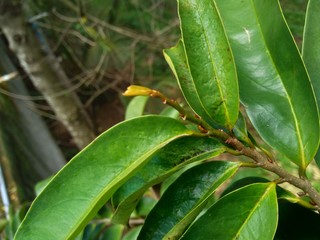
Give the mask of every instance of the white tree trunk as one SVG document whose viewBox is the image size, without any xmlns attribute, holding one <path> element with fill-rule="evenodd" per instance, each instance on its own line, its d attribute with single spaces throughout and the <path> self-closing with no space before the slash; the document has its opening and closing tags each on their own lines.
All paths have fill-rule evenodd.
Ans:
<svg viewBox="0 0 320 240">
<path fill-rule="evenodd" d="M 79 99 L 75 93 L 66 91 L 70 86 L 68 78 L 54 55 L 46 53 L 41 49 L 41 45 L 32 29 L 31 25 L 27 22 L 22 9 L 21 1 L 9 0 L 2 0 L 0 3 L 0 27 L 8 40 L 10 47 L 16 55 L 25 71 L 35 86 L 43 95 L 55 113 L 58 119 L 63 123 L 70 133 L 78 147 L 81 149 L 90 143 L 95 137 L 92 124 Z"/>
</svg>

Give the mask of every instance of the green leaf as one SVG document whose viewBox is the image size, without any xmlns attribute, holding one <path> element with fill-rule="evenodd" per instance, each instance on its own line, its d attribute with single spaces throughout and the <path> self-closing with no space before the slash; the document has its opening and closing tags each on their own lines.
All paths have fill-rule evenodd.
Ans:
<svg viewBox="0 0 320 240">
<path fill-rule="evenodd" d="M 124 226 L 122 225 L 111 225 L 113 226 L 109 226 L 104 232 L 100 238 L 101 239 L 105 239 L 105 240 L 109 239 L 116 240 L 120 240 L 122 239 L 123 229 L 124 231 Z M 96 238 L 92 239 L 94 240 L 98 239 Z M 105 225 L 104 227 L 106 227 Z"/>
<path fill-rule="evenodd" d="M 248 144 L 253 145 L 248 135 L 248 133 L 245 119 L 241 113 L 240 111 L 238 119 L 233 129 L 233 131 L 236 137 L 243 142 L 247 143 Z"/>
<path fill-rule="evenodd" d="M 225 151 L 226 147 L 216 140 L 209 138 L 202 138 L 190 136 L 178 139 L 170 143 L 155 153 L 144 167 L 135 175 L 122 186 L 117 191 L 113 196 L 112 201 L 114 206 L 117 207 L 111 222 L 117 223 L 126 224 L 131 214 L 139 200 L 149 187 L 150 187 L 161 182 L 180 169 L 184 166 L 193 162 L 206 160 L 217 156 Z"/>
<path fill-rule="evenodd" d="M 255 128 L 266 142 L 274 148 L 282 153 L 304 170 L 312 160 L 318 148 L 319 138 L 319 121 L 316 103 L 311 85 L 301 57 L 287 26 L 277 0 L 251 0 L 235 1 L 215 0 L 227 33 L 234 56 L 238 73 L 241 100 L 245 107 L 249 117 Z"/>
<path fill-rule="evenodd" d="M 205 205 L 207 201 L 215 190 L 225 181 L 229 178 L 236 172 L 240 165 L 236 163 L 218 161 L 214 161 L 195 166 L 185 172 L 169 187 L 147 217 L 146 221 L 142 228 L 138 239 L 178 239 L 191 222 L 196 218 Z"/>
<path fill-rule="evenodd" d="M 246 239 L 272 240 L 276 231 L 278 218 L 278 211 L 276 191 L 276 184 L 272 183 L 256 183 L 237 190 L 225 196 L 209 208 L 199 219 L 194 222 L 181 239 L 186 240 L 192 240 L 196 239 L 201 240 L 213 239 L 217 240 Z"/>
<path fill-rule="evenodd" d="M 128 105 L 125 114 L 125 119 L 127 120 L 136 117 L 142 116 L 147 102 L 149 98 L 148 96 L 137 96 L 133 98 Z"/>
<path fill-rule="evenodd" d="M 318 167 L 320 167 L 320 148 L 319 148 L 315 156 L 315 161 Z"/>
<path fill-rule="evenodd" d="M 164 51 L 165 57 L 176 77 L 183 93 L 187 101 L 193 110 L 206 121 L 213 126 L 217 124 L 225 127 L 231 130 L 237 119 L 239 107 L 239 98 L 237 78 L 233 57 L 218 13 L 212 0 L 178 0 L 178 10 L 179 14 L 182 39 L 176 47 Z"/>
<path fill-rule="evenodd" d="M 154 197 L 156 196 L 150 196 L 146 195 L 141 198 L 136 207 L 136 215 L 140 217 L 146 217 L 149 213 L 151 210 L 155 205 L 157 201 L 158 200 Z"/>
<path fill-rule="evenodd" d="M 160 115 L 170 117 L 176 119 L 178 119 L 180 115 L 180 113 L 175 109 L 171 107 L 167 107 L 163 109 L 160 113 Z"/>
<path fill-rule="evenodd" d="M 306 197 L 300 197 L 296 195 L 288 190 L 279 186 L 276 187 L 277 199 L 279 200 L 283 200 L 288 201 L 292 203 L 296 203 L 306 208 L 313 209 L 311 210 L 316 210 L 316 207 L 311 204 L 310 202 L 310 198 Z M 266 179 L 261 177 L 245 177 L 234 182 L 223 192 L 221 196 L 223 196 L 237 189 L 253 183 L 265 183 L 270 181 Z M 238 173 L 237 176 L 239 175 Z"/>
<path fill-rule="evenodd" d="M 71 160 L 50 182 L 33 203 L 26 217 L 20 226 L 14 240 L 30 239 L 37 240 L 49 239 L 60 240 L 69 239 L 75 237 L 86 224 L 97 212 L 101 207 L 122 184 L 142 167 L 152 154 L 170 142 L 180 137 L 191 135 L 191 131 L 178 121 L 171 118 L 156 116 L 146 116 L 126 121 L 111 128 L 95 140 L 87 147 Z"/>
<path fill-rule="evenodd" d="M 52 176 L 49 177 L 39 182 L 35 185 L 35 191 L 37 197 L 47 185 L 51 180 L 54 177 Z"/>
<path fill-rule="evenodd" d="M 302 50 L 302 55 L 312 83 L 315 93 L 317 100 L 318 106 L 320 106 L 320 67 L 319 69 L 320 63 L 320 30 L 319 26 L 320 18 L 320 0 L 309 0 L 306 16 L 304 31 Z"/>
<path fill-rule="evenodd" d="M 124 229 L 124 225 L 115 225 L 109 226 L 105 223 L 93 223 L 95 222 L 88 224 L 84 230 L 82 235 L 78 236 L 78 240 L 89 240 L 104 239 L 121 240 L 122 233 Z"/>
<path fill-rule="evenodd" d="M 277 194 L 278 200 L 285 200 L 289 202 L 298 204 L 304 207 L 312 210 L 316 210 L 318 208 L 310 203 L 310 198 L 306 197 L 301 197 L 297 196 L 293 193 L 286 189 L 277 186 Z"/>
<path fill-rule="evenodd" d="M 309 0 L 307 9 L 303 40 L 302 51 L 302 55 L 311 80 L 319 108 L 320 104 L 320 67 L 319 69 L 320 63 L 320 30 L 319 26 L 320 18 L 320 0 Z M 318 166 L 320 166 L 320 152 L 319 150 L 315 157 Z"/>
<path fill-rule="evenodd" d="M 134 228 L 127 233 L 123 238 L 123 240 L 136 240 L 138 236 L 141 229 L 141 226 L 137 226 L 139 227 Z"/>
</svg>

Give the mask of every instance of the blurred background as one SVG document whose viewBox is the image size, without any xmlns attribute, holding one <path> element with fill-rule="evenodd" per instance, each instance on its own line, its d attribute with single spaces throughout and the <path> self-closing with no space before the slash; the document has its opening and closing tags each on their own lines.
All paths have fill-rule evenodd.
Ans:
<svg viewBox="0 0 320 240">
<path fill-rule="evenodd" d="M 4 239 L 9 239 L 27 208 L 41 187 L 38 183 L 55 173 L 76 154 L 102 132 L 123 120 L 130 98 L 124 98 L 121 93 L 131 84 L 144 85 L 165 92 L 167 96 L 181 99 L 177 84 L 162 55 L 162 49 L 174 46 L 179 37 L 179 25 L 176 8 L 176 0 L 44 0 L 0 0 L 0 169 L 0 180 L 2 208 L 0 214 L 0 231 Z M 299 47 L 302 39 L 304 19 L 307 0 L 280 0 L 285 16 Z M 164 106 L 158 101 L 149 101 L 146 108 L 146 113 L 160 113 Z M 7 225 L 10 218 L 11 233 L 3 231 Z"/>
</svg>

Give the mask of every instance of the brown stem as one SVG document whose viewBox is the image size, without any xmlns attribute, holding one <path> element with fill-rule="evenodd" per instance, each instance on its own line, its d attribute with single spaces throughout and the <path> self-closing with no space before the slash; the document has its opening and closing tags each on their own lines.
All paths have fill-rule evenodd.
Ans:
<svg viewBox="0 0 320 240">
<path fill-rule="evenodd" d="M 214 129 L 200 118 L 191 114 L 187 111 L 174 100 L 168 98 L 164 95 L 158 91 L 153 90 L 149 95 L 152 97 L 160 98 L 163 103 L 173 107 L 179 112 L 183 119 L 194 123 L 203 128 L 207 133 L 207 135 L 219 139 L 228 145 L 241 154 L 250 158 L 254 160 L 257 166 L 267 170 L 276 174 L 280 177 L 285 181 L 299 188 L 305 192 L 318 207 L 318 212 L 320 209 L 320 196 L 319 192 L 315 189 L 307 179 L 303 178 L 299 178 L 291 174 L 276 164 L 268 155 L 263 152 L 258 151 L 255 147 L 247 147 L 240 141 L 236 138 L 230 135 L 222 130 Z"/>
<path fill-rule="evenodd" d="M 320 208 L 320 195 L 317 191 L 311 184 L 309 181 L 303 178 L 299 178 L 291 174 L 279 166 L 273 161 L 270 160 L 268 156 L 254 148 L 250 148 L 243 145 L 238 139 L 230 137 L 226 142 L 235 149 L 239 151 L 244 155 L 254 160 L 257 164 L 260 167 L 276 174 L 280 177 L 285 181 L 299 188 L 305 192 L 312 200 L 318 207 L 318 211 Z"/>
</svg>

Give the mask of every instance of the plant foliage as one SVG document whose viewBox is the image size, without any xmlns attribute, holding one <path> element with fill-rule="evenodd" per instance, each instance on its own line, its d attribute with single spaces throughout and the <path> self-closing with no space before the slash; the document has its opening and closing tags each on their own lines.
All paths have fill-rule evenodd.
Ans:
<svg viewBox="0 0 320 240">
<path fill-rule="evenodd" d="M 114 224 L 125 224 L 131 221 L 130 217 L 139 216 L 139 207 L 141 203 L 148 214 L 141 229 L 136 227 L 123 239 L 272 239 L 280 237 L 286 227 L 282 220 L 278 223 L 282 213 L 288 214 L 291 208 L 281 209 L 282 201 L 298 204 L 311 213 L 310 217 L 319 219 L 318 215 L 312 212 L 320 209 L 320 194 L 312 185 L 306 173 L 319 148 L 319 120 L 316 96 L 319 96 L 319 46 L 320 38 L 318 25 L 320 0 L 310 0 L 306 20 L 302 55 L 299 51 L 284 18 L 278 0 L 202 0 L 178 0 L 178 13 L 180 21 L 181 38 L 175 47 L 164 50 L 164 55 L 178 82 L 188 106 L 183 107 L 176 101 L 155 90 L 140 86 L 130 86 L 124 96 L 148 96 L 159 99 L 179 112 L 181 120 L 163 116 L 141 116 L 146 102 L 146 97 L 135 98 L 128 110 L 127 120 L 109 129 L 75 157 L 53 178 L 33 203 L 15 236 L 15 240 L 30 239 L 72 239 L 85 236 L 81 231 L 87 226 L 92 226 L 91 220 L 107 206 L 110 212 L 108 216 Z M 247 171 L 246 167 L 261 168 L 272 174 L 265 174 L 263 182 L 257 178 L 243 179 L 241 187 L 232 181 L 232 177 Z M 166 188 L 158 201 L 148 206 L 146 192 L 153 186 L 159 186 Z M 290 190 L 279 187 L 284 181 L 299 188 L 306 196 L 302 198 Z M 113 238 L 120 239 L 123 226 L 113 225 Z M 228 153 L 227 157 L 216 160 L 221 153 Z M 290 163 L 294 163 L 293 171 L 287 171 Z M 243 105 L 244 112 L 239 114 L 240 104 Z M 310 232 L 310 238 L 316 238 L 315 233 Z M 220 193 L 229 185 L 225 194 Z M 111 198 L 112 208 L 107 203 Z"/>
</svg>

